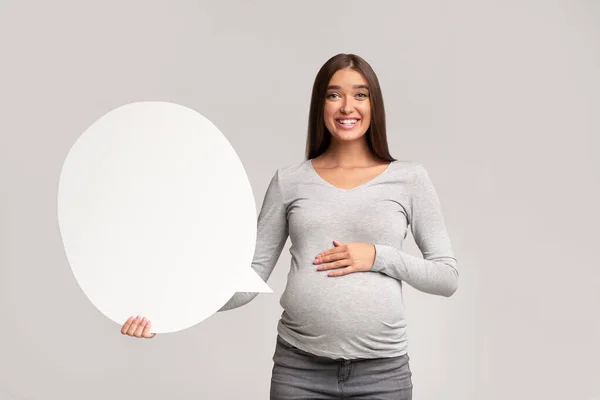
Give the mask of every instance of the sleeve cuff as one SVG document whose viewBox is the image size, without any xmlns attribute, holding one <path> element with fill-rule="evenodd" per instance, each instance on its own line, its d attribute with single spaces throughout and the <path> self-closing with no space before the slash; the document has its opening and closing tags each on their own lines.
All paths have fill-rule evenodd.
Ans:
<svg viewBox="0 0 600 400">
<path fill-rule="evenodd" d="M 376 251 L 374 263 L 372 267 L 372 271 L 378 272 L 382 272 L 386 269 L 390 259 L 389 254 L 390 251 L 388 246 L 383 245 L 375 244 L 375 253 Z"/>
</svg>

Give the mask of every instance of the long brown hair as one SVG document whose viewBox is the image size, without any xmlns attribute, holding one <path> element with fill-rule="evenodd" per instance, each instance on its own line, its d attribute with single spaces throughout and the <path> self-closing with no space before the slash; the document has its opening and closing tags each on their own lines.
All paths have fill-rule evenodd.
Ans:
<svg viewBox="0 0 600 400">
<path fill-rule="evenodd" d="M 371 123 L 365 135 L 369 147 L 375 156 L 388 162 L 397 161 L 390 155 L 387 141 L 386 130 L 385 113 L 382 93 L 377 76 L 369 64 L 358 55 L 342 53 L 334 56 L 327 61 L 318 72 L 313 85 L 309 115 L 308 131 L 306 147 L 306 159 L 313 159 L 324 153 L 331 142 L 331 135 L 324 123 L 324 109 L 327 87 L 333 75 L 340 69 L 350 68 L 361 73 L 367 82 L 370 94 L 371 116 Z"/>
</svg>

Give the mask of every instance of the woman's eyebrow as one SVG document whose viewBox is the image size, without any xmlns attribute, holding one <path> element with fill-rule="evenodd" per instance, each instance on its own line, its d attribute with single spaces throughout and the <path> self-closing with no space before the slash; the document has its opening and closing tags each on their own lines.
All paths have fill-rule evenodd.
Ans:
<svg viewBox="0 0 600 400">
<path fill-rule="evenodd" d="M 337 85 L 331 85 L 329 86 L 328 86 L 327 90 L 340 90 L 342 89 L 341 86 Z M 368 86 L 366 85 L 355 85 L 354 84 L 353 89 L 364 89 L 368 90 Z"/>
</svg>

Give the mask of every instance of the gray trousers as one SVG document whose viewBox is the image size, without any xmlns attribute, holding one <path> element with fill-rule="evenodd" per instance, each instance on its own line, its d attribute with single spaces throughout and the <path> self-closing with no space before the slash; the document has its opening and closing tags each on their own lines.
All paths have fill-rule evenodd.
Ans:
<svg viewBox="0 0 600 400">
<path fill-rule="evenodd" d="M 270 400 L 301 400 L 340 399 L 389 400 L 412 400 L 412 375 L 409 365 L 409 355 L 390 358 L 347 360 L 338 360 L 316 356 L 298 349 L 286 342 L 278 336 L 273 360 L 274 364 L 272 372 L 270 395 Z"/>
</svg>

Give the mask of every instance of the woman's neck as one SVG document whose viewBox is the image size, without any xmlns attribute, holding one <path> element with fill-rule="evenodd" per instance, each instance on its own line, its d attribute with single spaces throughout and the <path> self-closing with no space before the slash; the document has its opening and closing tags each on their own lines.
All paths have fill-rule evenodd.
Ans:
<svg viewBox="0 0 600 400">
<path fill-rule="evenodd" d="M 355 140 L 356 141 L 346 142 L 332 141 L 325 152 L 321 156 L 317 157 L 322 168 L 348 168 L 372 166 L 381 162 L 371 151 L 365 139 Z"/>
</svg>

